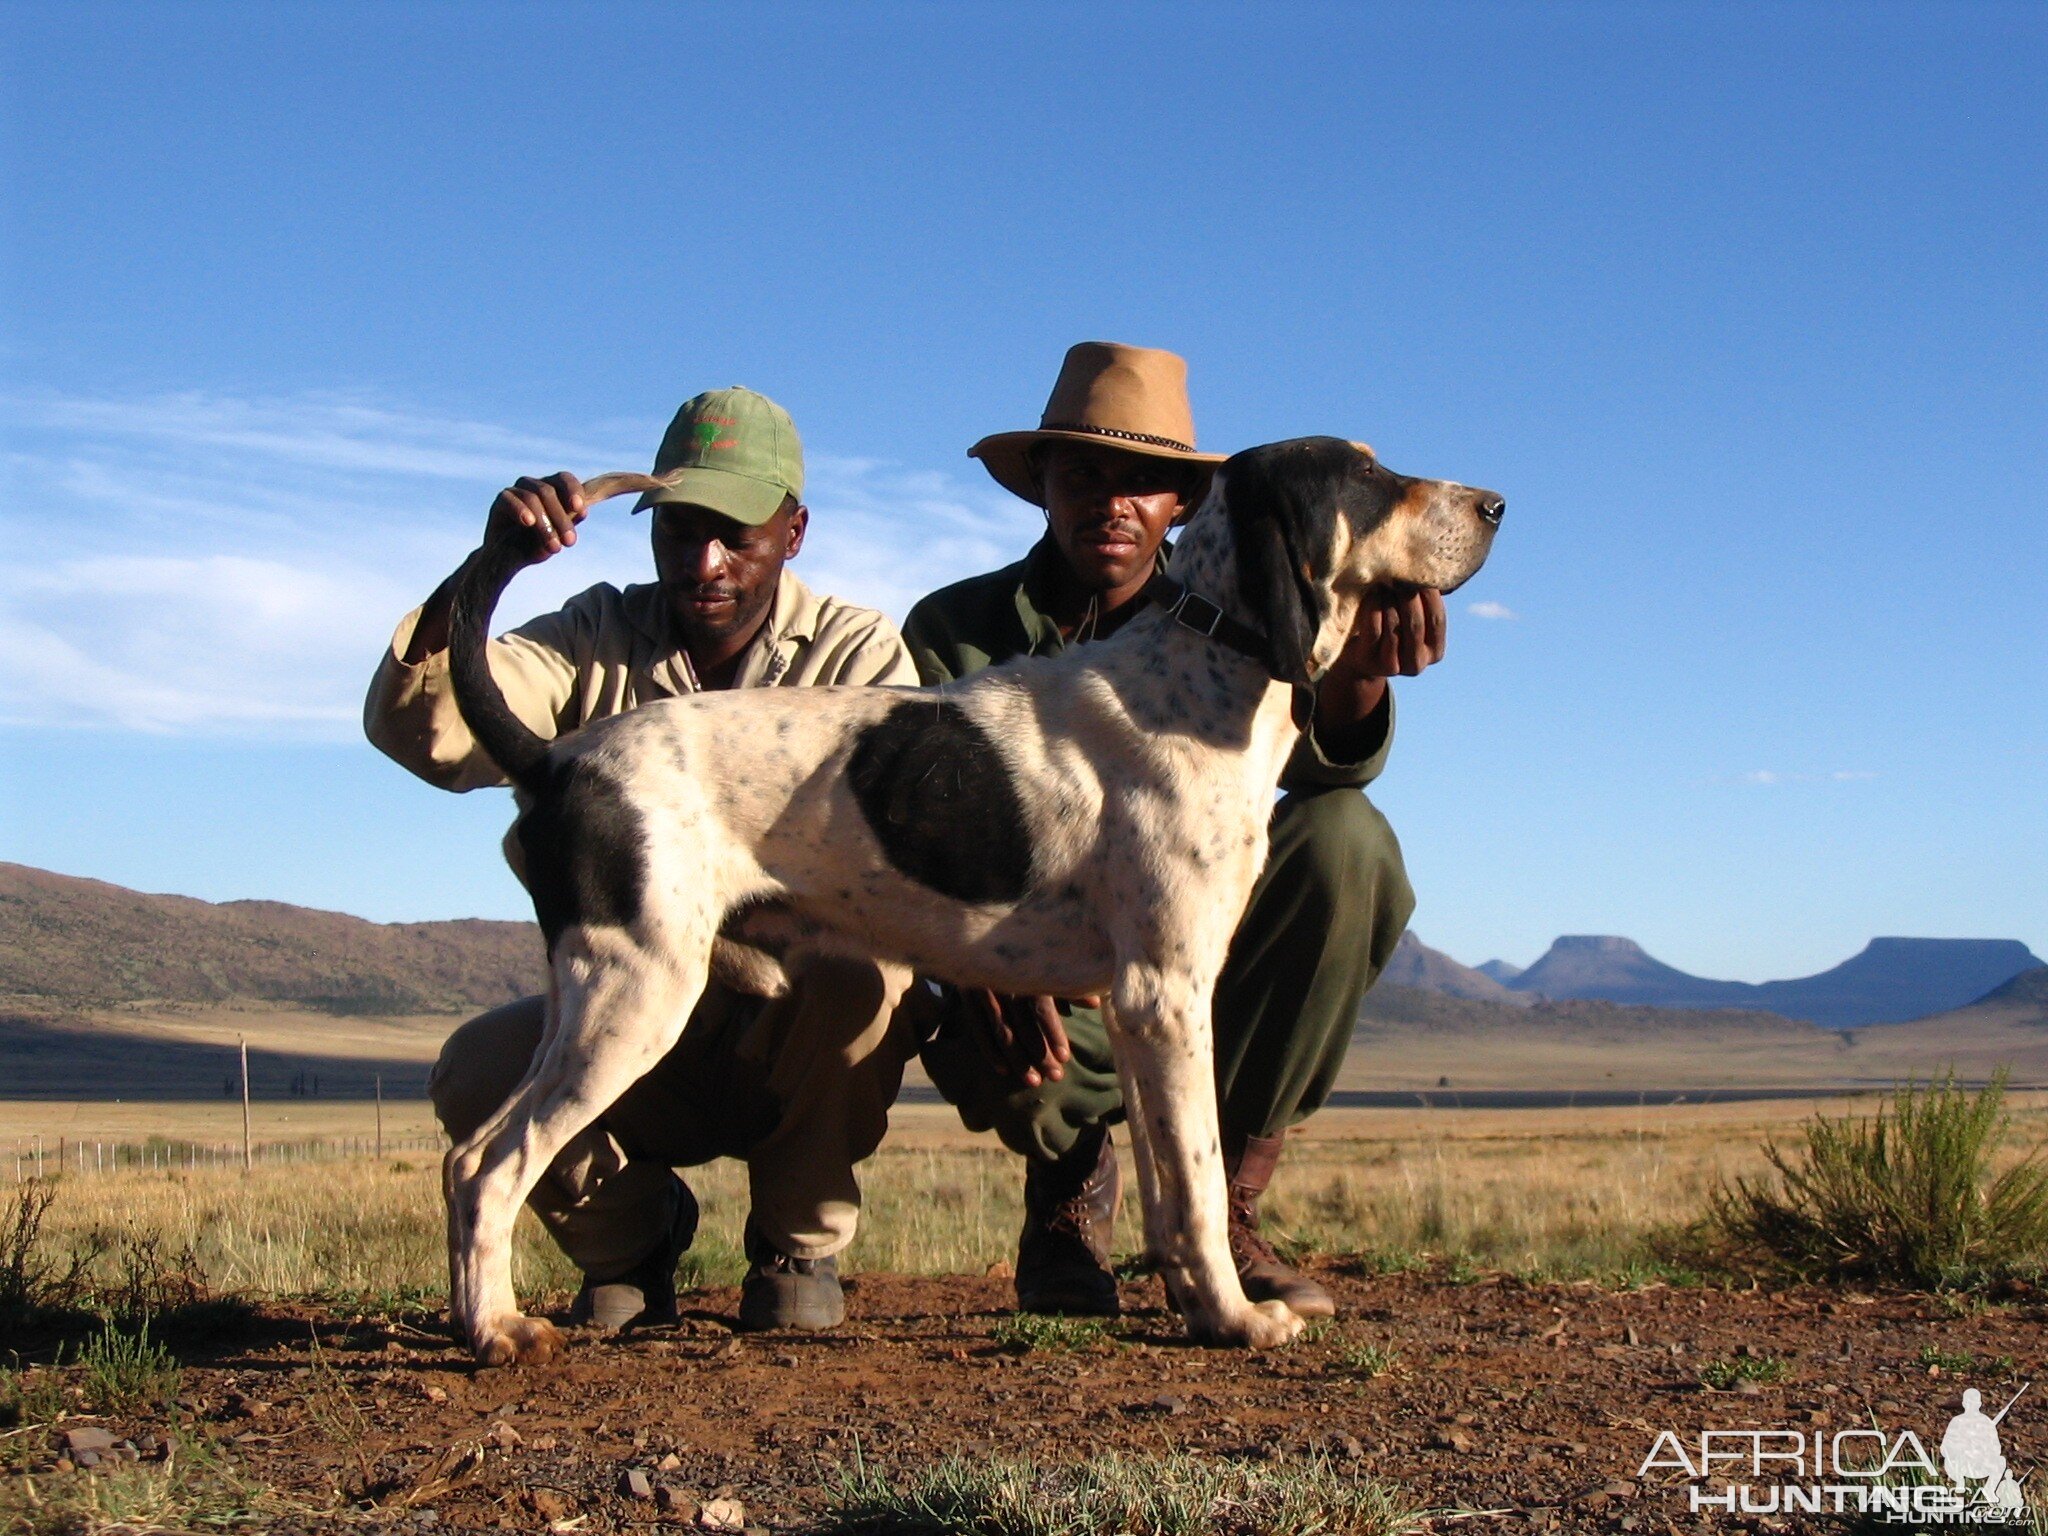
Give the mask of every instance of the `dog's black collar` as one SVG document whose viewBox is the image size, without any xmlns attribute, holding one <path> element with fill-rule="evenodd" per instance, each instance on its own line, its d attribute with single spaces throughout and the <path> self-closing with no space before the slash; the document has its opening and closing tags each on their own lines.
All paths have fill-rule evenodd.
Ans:
<svg viewBox="0 0 2048 1536">
<path fill-rule="evenodd" d="M 1278 681 L 1289 683 L 1295 691 L 1293 710 L 1296 726 L 1306 729 L 1312 719 L 1315 695 L 1313 688 L 1296 679 L 1281 677 L 1273 671 L 1270 642 L 1265 634 L 1231 617 L 1213 602 L 1161 572 L 1156 572 L 1141 591 L 1143 596 L 1164 610 L 1170 619 L 1256 662 Z"/>
</svg>

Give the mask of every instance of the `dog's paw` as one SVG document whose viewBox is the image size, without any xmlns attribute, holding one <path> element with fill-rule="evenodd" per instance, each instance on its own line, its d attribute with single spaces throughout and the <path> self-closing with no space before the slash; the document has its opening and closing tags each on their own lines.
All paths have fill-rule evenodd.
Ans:
<svg viewBox="0 0 2048 1536">
<path fill-rule="evenodd" d="M 545 1365 L 559 1357 L 566 1348 L 562 1334 L 549 1322 L 515 1313 L 500 1318 L 491 1326 L 481 1331 L 473 1345 L 473 1351 L 480 1362 L 486 1366 Z"/>
<path fill-rule="evenodd" d="M 1212 1345 L 1260 1350 L 1279 1347 L 1293 1341 L 1303 1330 L 1305 1321 L 1282 1302 L 1276 1300 L 1254 1304 L 1247 1302 L 1241 1311 L 1227 1318 L 1203 1325 L 1190 1318 L 1190 1332 L 1201 1342 Z"/>
</svg>

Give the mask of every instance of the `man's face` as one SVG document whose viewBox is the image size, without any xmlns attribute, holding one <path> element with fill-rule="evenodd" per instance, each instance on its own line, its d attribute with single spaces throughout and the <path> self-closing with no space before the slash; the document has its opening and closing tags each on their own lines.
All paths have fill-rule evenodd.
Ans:
<svg viewBox="0 0 2048 1536">
<path fill-rule="evenodd" d="M 1174 463 L 1105 446 L 1053 440 L 1042 451 L 1040 469 L 1051 534 L 1081 584 L 1093 592 L 1112 592 L 1148 578 L 1165 535 L 1184 507 L 1185 468 Z"/>
<path fill-rule="evenodd" d="M 659 582 L 684 643 L 695 653 L 719 653 L 749 641 L 771 606 L 784 563 L 799 552 L 807 522 L 807 508 L 787 505 L 762 525 L 747 525 L 703 506 L 679 503 L 657 506 L 653 515 L 652 548 Z"/>
</svg>

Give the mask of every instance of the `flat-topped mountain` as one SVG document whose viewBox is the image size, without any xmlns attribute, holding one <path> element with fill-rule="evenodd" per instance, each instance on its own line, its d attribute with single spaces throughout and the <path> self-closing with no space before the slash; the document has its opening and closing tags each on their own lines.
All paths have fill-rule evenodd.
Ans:
<svg viewBox="0 0 2048 1536">
<path fill-rule="evenodd" d="M 1833 1028 L 1905 1021 L 1962 1008 L 2043 962 L 2019 941 L 1885 937 L 1873 939 L 1861 952 L 1827 971 L 1808 977 L 1754 984 L 1696 977 L 1656 960 L 1632 940 L 1611 936 L 1561 936 L 1535 964 L 1504 982 L 1509 990 L 1555 999 L 1595 999 L 1628 1004 L 1695 1009 L 1754 1009 Z"/>
<path fill-rule="evenodd" d="M 476 920 L 389 924 L 271 901 L 211 903 L 188 897 L 140 893 L 110 884 L 0 862 L 0 994 L 71 1007 L 140 1002 L 209 1003 L 238 1000 L 287 1004 L 327 1013 L 396 1015 L 455 1011 L 492 1005 L 540 991 L 544 984 L 544 950 L 533 924 Z"/>
</svg>

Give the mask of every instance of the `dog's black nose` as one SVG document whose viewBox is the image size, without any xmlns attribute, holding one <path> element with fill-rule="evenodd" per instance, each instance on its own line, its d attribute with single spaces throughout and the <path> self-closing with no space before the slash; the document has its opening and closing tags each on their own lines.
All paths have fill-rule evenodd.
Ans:
<svg viewBox="0 0 2048 1536">
<path fill-rule="evenodd" d="M 1490 493 L 1482 495 L 1478 509 L 1480 516 L 1491 525 L 1498 526 L 1504 514 L 1506 504 L 1504 498 Z"/>
</svg>

